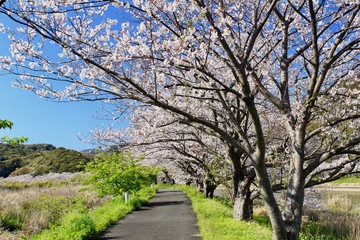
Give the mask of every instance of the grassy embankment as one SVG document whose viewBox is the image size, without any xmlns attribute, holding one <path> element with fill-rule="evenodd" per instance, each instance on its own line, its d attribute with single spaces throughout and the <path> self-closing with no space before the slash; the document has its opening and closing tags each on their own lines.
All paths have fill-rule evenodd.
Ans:
<svg viewBox="0 0 360 240">
<path fill-rule="evenodd" d="M 268 219 L 260 215 L 255 215 L 255 220 L 251 222 L 242 222 L 233 220 L 232 215 L 232 207 L 226 200 L 218 198 L 212 199 L 207 199 L 193 188 L 184 186 L 176 186 L 176 188 L 184 191 L 188 195 L 191 200 L 193 208 L 197 216 L 200 230 L 200 233 L 204 240 L 234 240 L 238 239 L 255 240 L 267 240 L 271 239 L 271 230 Z"/>
<path fill-rule="evenodd" d="M 232 209 L 231 204 L 222 199 L 207 199 L 201 194 L 197 193 L 195 189 L 183 186 L 175 187 L 182 190 L 187 193 L 192 202 L 193 208 L 198 218 L 201 235 L 203 236 L 204 240 L 213 240 L 217 239 L 232 240 L 265 239 L 271 239 L 271 227 L 263 206 L 256 205 L 254 211 L 254 221 L 250 222 L 243 222 L 232 220 Z M 300 240 L 333 240 L 337 239 L 346 240 L 355 240 L 360 239 L 360 213 L 359 209 L 352 209 L 349 205 L 349 201 L 345 201 L 341 195 L 340 197 L 327 200 L 325 204 L 329 210 L 323 211 L 305 211 L 302 229 L 300 236 Z"/>
<path fill-rule="evenodd" d="M 360 188 L 360 177 L 357 177 L 353 176 L 351 177 L 345 177 L 329 183 L 327 183 L 327 185 L 331 185 L 340 186 L 338 185 L 346 186 L 350 185 L 355 186 L 359 186 Z"/>
<path fill-rule="evenodd" d="M 101 198 L 97 196 L 94 192 L 84 189 L 80 184 L 69 181 L 55 182 L 50 181 L 36 184 L 10 183 L 1 190 L 0 201 L 0 240 L 31 239 L 39 240 L 44 239 L 60 240 L 67 239 L 77 240 L 78 239 L 94 239 L 111 224 L 117 221 L 117 220 L 146 202 L 156 193 L 156 189 L 147 188 L 140 191 L 125 204 L 123 197 L 116 197 L 108 196 Z"/>
</svg>

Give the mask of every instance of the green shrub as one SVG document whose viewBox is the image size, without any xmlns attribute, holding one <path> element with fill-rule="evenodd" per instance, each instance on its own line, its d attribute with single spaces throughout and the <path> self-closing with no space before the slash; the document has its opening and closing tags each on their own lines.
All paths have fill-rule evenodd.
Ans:
<svg viewBox="0 0 360 240">
<path fill-rule="evenodd" d="M 104 154 L 97 158 L 92 162 L 87 163 L 85 169 L 91 174 L 85 183 L 90 184 L 97 190 L 100 196 L 111 195 L 120 195 L 128 191 L 134 193 L 147 186 L 148 186 L 155 181 L 158 169 L 140 165 L 141 158 L 135 159 L 129 153 L 125 154 L 119 153 L 113 153 L 109 154 Z"/>
<path fill-rule="evenodd" d="M 79 239 L 87 240 L 85 239 L 90 239 L 95 235 L 96 231 L 96 226 L 92 219 L 87 215 L 81 215 L 83 216 L 73 219 L 70 223 L 70 225 L 68 229 L 68 239 L 73 239 L 75 240 Z"/>
</svg>

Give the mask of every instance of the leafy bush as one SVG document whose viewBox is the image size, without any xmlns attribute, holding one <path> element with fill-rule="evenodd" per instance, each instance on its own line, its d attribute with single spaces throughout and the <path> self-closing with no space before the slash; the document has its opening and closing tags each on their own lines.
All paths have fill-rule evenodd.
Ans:
<svg viewBox="0 0 360 240">
<path fill-rule="evenodd" d="M 135 159 L 129 153 L 125 154 L 117 153 L 113 153 L 109 154 L 104 154 L 97 158 L 92 162 L 88 163 L 84 169 L 91 174 L 85 183 L 93 185 L 100 195 L 104 196 L 109 194 L 114 195 L 122 194 L 128 191 L 134 193 L 138 191 L 142 188 L 149 185 L 155 181 L 158 169 L 139 165 L 141 158 Z"/>
</svg>

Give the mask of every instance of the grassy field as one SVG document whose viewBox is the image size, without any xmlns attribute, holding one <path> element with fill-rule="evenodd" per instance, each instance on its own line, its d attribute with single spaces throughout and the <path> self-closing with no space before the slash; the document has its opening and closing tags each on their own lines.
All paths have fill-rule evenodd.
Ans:
<svg viewBox="0 0 360 240">
<path fill-rule="evenodd" d="M 87 189 L 77 182 L 69 180 L 60 182 L 52 181 L 31 184 L 29 183 L 8 183 L 0 189 L 0 240 L 35 239 L 53 240 L 60 239 L 58 240 L 70 239 L 74 240 L 87 239 L 94 239 L 110 225 L 128 213 L 139 207 L 150 199 L 156 192 L 155 188 L 144 189 L 131 197 L 129 202 L 125 203 L 123 197 L 116 197 L 108 196 L 100 198 L 94 192 Z"/>
</svg>

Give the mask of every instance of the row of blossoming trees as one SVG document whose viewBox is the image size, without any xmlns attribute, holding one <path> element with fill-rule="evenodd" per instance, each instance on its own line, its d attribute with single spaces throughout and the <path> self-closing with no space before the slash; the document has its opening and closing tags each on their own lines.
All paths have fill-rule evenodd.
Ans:
<svg viewBox="0 0 360 240">
<path fill-rule="evenodd" d="M 359 92 L 360 6 L 356 1 L 268 0 L 251 1 L 239 0 L 173 0 L 135 0 L 131 1 L 111 0 L 96 1 L 92 0 L 7 0 L 1 5 L 0 12 L 19 24 L 16 29 L 2 26 L 0 30 L 9 34 L 11 55 L 0 57 L 1 68 L 20 76 L 16 85 L 34 92 L 42 97 L 66 100 L 104 101 L 116 119 L 125 113 L 133 113 L 132 129 L 126 138 L 112 130 L 102 135 L 105 139 L 114 136 L 140 146 L 149 158 L 178 166 L 206 180 L 218 175 L 216 179 L 231 180 L 237 218 L 248 219 L 246 204 L 259 194 L 267 207 L 273 230 L 273 239 L 298 239 L 302 214 L 305 188 L 333 180 L 355 171 L 360 155 Z M 281 210 L 272 192 L 277 189 L 286 189 L 285 206 Z M 268 167 L 279 169 L 282 178 L 273 180 Z M 258 187 L 253 191 L 248 187 L 253 183 Z"/>
</svg>

